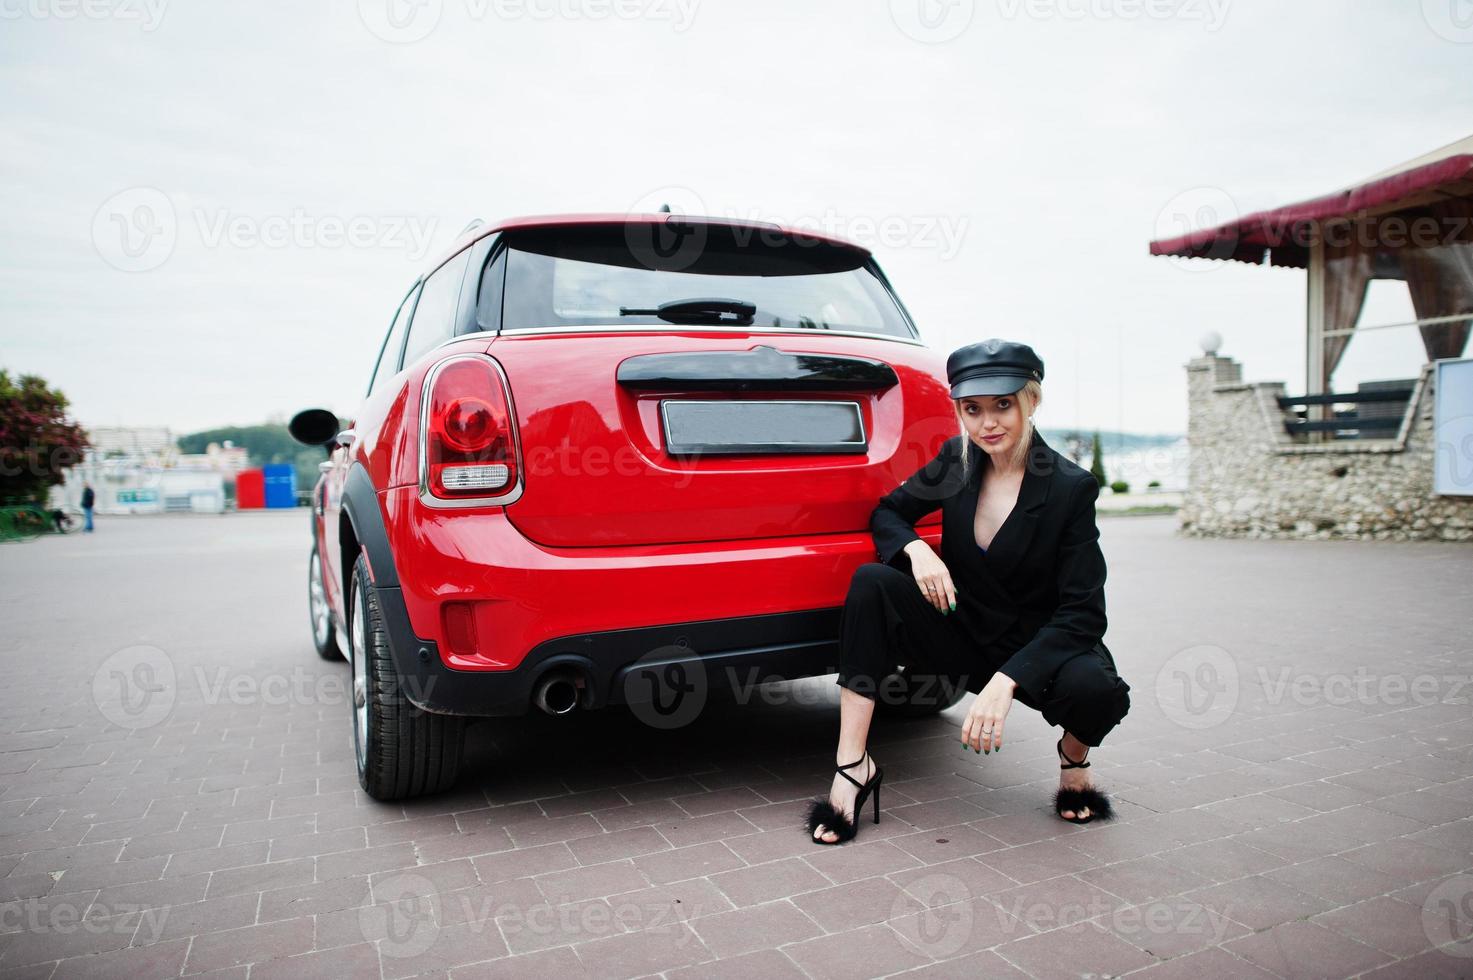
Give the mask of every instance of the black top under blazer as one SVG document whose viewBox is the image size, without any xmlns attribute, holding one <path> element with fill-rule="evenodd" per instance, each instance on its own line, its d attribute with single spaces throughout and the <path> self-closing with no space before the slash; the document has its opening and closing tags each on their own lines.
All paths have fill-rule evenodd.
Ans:
<svg viewBox="0 0 1473 980">
<path fill-rule="evenodd" d="M 1114 663 L 1102 640 L 1106 627 L 1104 587 L 1107 568 L 1099 545 L 1094 506 L 1100 485 L 1090 472 L 1050 448 L 1034 429 L 1018 500 L 985 552 L 976 543 L 974 525 L 977 503 L 988 460 L 981 448 L 971 447 L 968 478 L 961 475 L 961 435 L 949 439 L 934 459 L 879 502 L 870 522 L 880 561 L 909 569 L 909 559 L 901 549 L 919 537 L 913 524 L 939 507 L 942 511 L 941 558 L 950 571 L 957 593 L 958 624 L 975 639 L 984 664 L 1009 676 L 1037 703 L 1059 667 L 1074 655 L 1095 650 Z"/>
</svg>

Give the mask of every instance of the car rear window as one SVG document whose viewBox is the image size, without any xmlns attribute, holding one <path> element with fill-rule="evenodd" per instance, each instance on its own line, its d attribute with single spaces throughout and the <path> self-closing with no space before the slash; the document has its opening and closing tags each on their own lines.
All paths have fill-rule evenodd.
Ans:
<svg viewBox="0 0 1473 980">
<path fill-rule="evenodd" d="M 916 336 L 867 253 L 816 239 L 785 235 L 773 229 L 689 222 L 672 226 L 641 224 L 596 225 L 528 230 L 508 234 L 503 329 L 594 326 L 675 328 L 675 324 L 648 312 L 668 303 L 715 298 L 749 304 L 757 308 L 748 329 L 806 329 L 869 333 L 908 338 Z"/>
</svg>

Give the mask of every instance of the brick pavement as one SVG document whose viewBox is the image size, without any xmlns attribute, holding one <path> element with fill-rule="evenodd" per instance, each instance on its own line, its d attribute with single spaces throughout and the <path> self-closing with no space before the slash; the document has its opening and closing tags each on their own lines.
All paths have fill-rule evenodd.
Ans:
<svg viewBox="0 0 1473 980">
<path fill-rule="evenodd" d="M 1109 642 L 1134 697 L 1130 715 L 1094 754 L 1097 783 L 1115 795 L 1116 823 L 1067 826 L 1049 811 L 1055 733 L 1021 705 L 1010 715 L 1006 759 L 963 752 L 956 741 L 962 707 L 934 719 L 878 725 L 872 751 L 886 769 L 883 821 L 843 848 L 817 848 L 798 829 L 803 800 L 826 788 L 837 705 L 831 679 L 786 685 L 713 704 L 689 727 L 658 732 L 622 711 L 482 722 L 470 729 L 464 773 L 455 792 L 399 805 L 376 804 L 356 788 L 348 740 L 345 666 L 315 660 L 304 611 L 305 517 L 298 513 L 101 521 L 98 533 L 0 547 L 0 652 L 10 671 L 0 702 L 0 977 L 153 976 L 484 976 L 848 977 L 1283 976 L 1449 977 L 1473 975 L 1473 727 L 1468 582 L 1473 581 L 1473 549 L 1461 545 L 1182 540 L 1166 518 L 1114 518 L 1103 523 L 1111 569 Z"/>
</svg>

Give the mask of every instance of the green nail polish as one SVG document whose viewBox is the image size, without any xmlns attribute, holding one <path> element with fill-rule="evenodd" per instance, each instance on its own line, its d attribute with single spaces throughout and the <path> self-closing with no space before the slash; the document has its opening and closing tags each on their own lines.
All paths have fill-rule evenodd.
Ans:
<svg viewBox="0 0 1473 980">
<path fill-rule="evenodd" d="M 956 604 L 953 600 L 950 604 L 950 608 L 952 612 L 956 610 Z"/>
</svg>

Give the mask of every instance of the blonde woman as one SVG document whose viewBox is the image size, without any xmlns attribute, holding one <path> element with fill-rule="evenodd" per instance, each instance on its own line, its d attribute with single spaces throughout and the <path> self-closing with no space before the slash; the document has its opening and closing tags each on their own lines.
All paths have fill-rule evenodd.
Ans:
<svg viewBox="0 0 1473 980">
<path fill-rule="evenodd" d="M 1112 817 L 1111 801 L 1089 781 L 1087 754 L 1129 711 L 1129 691 L 1104 643 L 1106 566 L 1098 544 L 1094 505 L 1100 487 L 1091 474 L 1049 447 L 1034 429 L 1032 417 L 1042 398 L 1043 362 L 1028 345 L 993 339 L 958 349 L 947 359 L 948 380 L 962 433 L 947 441 L 934 460 L 879 502 L 870 524 L 882 563 L 865 564 L 856 571 L 844 607 L 840 655 L 841 717 L 835 775 L 828 797 L 810 804 L 807 827 L 816 844 L 839 844 L 856 836 L 861 808 L 872 798 L 877 823 L 883 771 L 865 749 L 876 697 L 886 696 L 884 680 L 903 664 L 908 675 L 941 676 L 976 693 L 960 729 L 961 747 L 986 754 L 1002 749 L 1006 720 L 1014 698 L 1065 730 L 1057 745 L 1062 781 L 1053 801 L 1058 816 L 1077 824 Z M 943 515 L 940 557 L 916 534 L 913 524 L 939 507 Z"/>
</svg>

